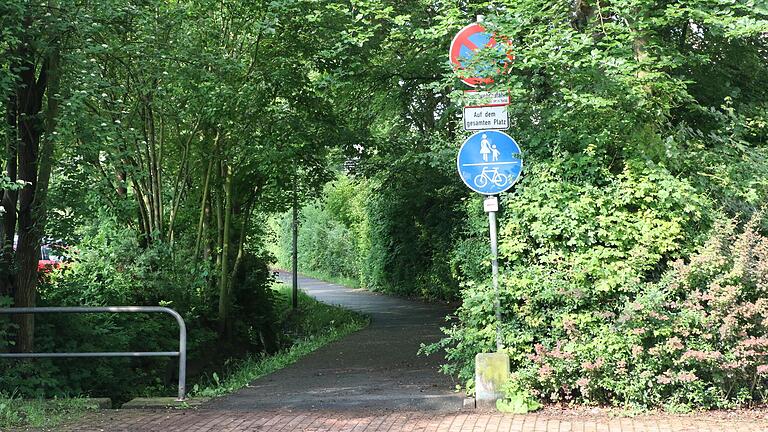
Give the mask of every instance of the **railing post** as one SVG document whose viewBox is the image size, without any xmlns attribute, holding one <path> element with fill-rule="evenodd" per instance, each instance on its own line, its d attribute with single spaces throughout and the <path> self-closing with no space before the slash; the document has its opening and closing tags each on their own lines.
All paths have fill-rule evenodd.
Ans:
<svg viewBox="0 0 768 432">
<path fill-rule="evenodd" d="M 186 366 L 187 344 L 187 332 L 184 320 L 177 312 L 169 308 L 164 308 L 169 313 L 175 317 L 179 325 L 179 367 L 178 390 L 178 396 L 177 401 L 184 401 L 186 394 Z"/>
</svg>

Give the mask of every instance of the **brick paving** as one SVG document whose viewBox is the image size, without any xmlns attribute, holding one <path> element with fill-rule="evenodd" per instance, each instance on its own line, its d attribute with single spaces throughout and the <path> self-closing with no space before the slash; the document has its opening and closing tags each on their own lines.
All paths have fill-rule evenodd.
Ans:
<svg viewBox="0 0 768 432">
<path fill-rule="evenodd" d="M 172 410 L 168 411 L 124 410 L 102 411 L 88 415 L 76 423 L 56 430 L 82 432 L 120 431 L 131 432 L 202 432 L 206 431 L 227 432 L 254 431 L 285 432 L 299 431 L 308 432 L 451 432 L 600 432 L 630 431 L 637 432 L 768 432 L 768 412 L 761 416 L 731 419 L 709 414 L 685 415 L 651 415 L 628 418 L 614 418 L 606 416 L 585 416 L 548 412 L 523 415 L 510 415 L 467 411 L 454 413 L 436 412 L 406 412 L 368 413 L 313 411 L 283 411 L 255 412 L 201 409 L 197 410 Z"/>
</svg>

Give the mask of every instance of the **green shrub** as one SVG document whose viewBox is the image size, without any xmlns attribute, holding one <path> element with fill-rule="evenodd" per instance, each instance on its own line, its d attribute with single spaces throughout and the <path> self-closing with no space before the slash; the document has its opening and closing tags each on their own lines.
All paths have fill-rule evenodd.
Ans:
<svg viewBox="0 0 768 432">
<path fill-rule="evenodd" d="M 768 238 L 759 234 L 758 225 L 761 216 L 757 215 L 739 232 L 734 222 L 717 224 L 713 229 L 711 238 L 687 260 L 676 259 L 659 279 L 644 281 L 637 276 L 606 292 L 601 283 L 594 283 L 591 289 L 580 283 L 581 275 L 553 266 L 536 265 L 507 274 L 503 280 L 504 331 L 506 348 L 512 358 L 513 380 L 523 392 L 529 392 L 542 400 L 607 404 L 641 407 L 666 407 L 670 409 L 723 408 L 765 401 L 768 393 Z M 470 378 L 473 363 L 467 358 L 479 350 L 493 350 L 492 294 L 486 285 L 468 288 L 460 313 L 461 324 L 450 328 L 447 346 L 451 363 L 446 369 Z"/>
<path fill-rule="evenodd" d="M 323 205 L 309 205 L 302 208 L 299 241 L 299 257 L 301 268 L 323 273 L 333 277 L 341 277 L 358 278 L 360 270 L 359 260 L 359 254 L 355 244 L 355 237 L 351 229 L 335 218 Z"/>
<path fill-rule="evenodd" d="M 540 409 L 542 405 L 531 393 L 530 391 L 521 387 L 519 382 L 515 380 L 509 380 L 502 388 L 503 398 L 496 400 L 496 406 L 499 411 L 514 414 L 523 414 Z"/>
<path fill-rule="evenodd" d="M 320 277 L 354 279 L 367 289 L 403 295 L 439 299 L 456 299 L 459 294 L 457 261 L 453 259 L 454 242 L 462 233 L 466 190 L 455 178 L 454 170 L 445 168 L 455 156 L 437 136 L 433 152 L 409 153 L 392 166 L 409 166 L 407 170 L 381 171 L 366 178 L 341 175 L 326 185 L 320 199 L 302 207 L 298 242 L 300 270 Z M 277 221 L 272 220 L 272 229 L 278 233 L 272 249 L 280 267 L 286 269 L 291 268 L 291 213 L 287 212 Z"/>
<path fill-rule="evenodd" d="M 54 430 L 63 422 L 76 419 L 88 412 L 98 410 L 98 404 L 93 401 L 78 398 L 70 399 L 40 400 L 25 400 L 15 395 L 7 396 L 0 393 L 0 429 L 5 430 L 12 428 L 20 430 L 27 430 L 32 427 L 38 430 Z"/>
<path fill-rule="evenodd" d="M 641 285 L 637 293 L 621 308 L 612 311 L 606 308 L 601 317 L 586 325 L 563 314 L 558 324 L 566 331 L 561 340 L 536 345 L 536 351 L 529 356 L 532 362 L 518 370 L 518 377 L 549 399 L 576 398 L 587 401 L 692 408 L 724 408 L 755 401 L 764 401 L 768 393 L 768 302 L 768 239 L 757 232 L 758 219 L 754 217 L 741 233 L 737 233 L 733 223 L 717 225 L 712 238 L 687 262 L 676 261 L 660 281 Z"/>
<path fill-rule="evenodd" d="M 243 356 L 246 352 L 257 354 L 279 350 L 279 320 L 274 309 L 275 299 L 271 289 L 272 277 L 267 264 L 270 259 L 257 242 L 248 246 L 232 287 L 232 333 L 223 341 L 217 333 L 217 292 L 211 282 L 214 272 L 205 261 L 193 259 L 189 248 L 175 247 L 160 241 L 142 247 L 131 229 L 123 228 L 107 217 L 96 224 L 84 227 L 72 262 L 62 270 L 49 274 L 39 285 L 39 306 L 113 306 L 127 305 L 166 306 L 176 310 L 184 317 L 188 332 L 188 368 L 190 377 L 220 365 L 230 357 Z M 137 396 L 174 394 L 177 372 L 175 359 L 170 357 L 146 358 L 94 358 L 85 363 L 80 359 L 40 359 L 25 361 L 7 361 L 0 363 L 0 392 L 14 393 L 24 397 L 63 397 L 77 395 L 108 397 L 121 401 Z M 164 314 L 132 314 L 46 314 L 38 316 L 35 341 L 36 350 L 43 352 L 89 351 L 174 351 L 178 345 L 178 327 L 172 317 Z M 7 327 L 0 323 L 0 336 Z"/>
</svg>

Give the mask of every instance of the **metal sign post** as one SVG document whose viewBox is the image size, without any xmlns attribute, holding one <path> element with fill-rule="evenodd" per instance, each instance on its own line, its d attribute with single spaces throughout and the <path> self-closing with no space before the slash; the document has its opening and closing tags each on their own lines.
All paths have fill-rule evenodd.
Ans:
<svg viewBox="0 0 768 432">
<path fill-rule="evenodd" d="M 512 137 L 501 131 L 510 127 L 507 108 L 510 102 L 508 94 L 483 91 L 465 93 L 464 130 L 479 130 L 464 141 L 457 155 L 457 170 L 462 181 L 472 190 L 486 196 L 483 209 L 488 213 L 490 230 L 492 277 L 494 296 L 495 333 L 496 353 L 478 353 L 475 357 L 475 393 L 478 406 L 495 407 L 496 401 L 504 396 L 502 389 L 509 378 L 510 363 L 508 354 L 504 351 L 500 297 L 496 214 L 498 210 L 498 195 L 512 188 L 521 175 L 523 162 L 521 149 Z M 496 49 L 506 54 L 506 59 L 499 62 L 498 66 L 502 72 L 514 58 L 509 50 L 508 40 L 498 44 L 494 35 L 487 32 L 481 24 L 483 17 L 478 15 L 477 22 L 466 26 L 454 37 L 449 50 L 449 58 L 456 72 L 464 69 L 463 61 L 469 61 L 482 48 Z M 490 76 L 462 77 L 464 83 L 473 87 L 494 82 Z M 494 66 L 488 65 L 484 70 L 489 70 Z"/>
<path fill-rule="evenodd" d="M 292 295 L 291 293 L 292 309 L 295 311 L 298 307 L 298 202 L 296 188 L 294 183 L 292 214 L 292 250 Z"/>
<path fill-rule="evenodd" d="M 494 293 L 494 307 L 496 323 L 496 345 L 497 351 L 501 351 L 503 347 L 503 340 L 501 324 L 500 296 L 498 282 L 498 254 L 496 213 L 498 210 L 498 200 L 496 196 L 488 196 L 484 202 L 484 208 L 489 216 L 491 251 L 492 275 L 492 281 Z"/>
</svg>

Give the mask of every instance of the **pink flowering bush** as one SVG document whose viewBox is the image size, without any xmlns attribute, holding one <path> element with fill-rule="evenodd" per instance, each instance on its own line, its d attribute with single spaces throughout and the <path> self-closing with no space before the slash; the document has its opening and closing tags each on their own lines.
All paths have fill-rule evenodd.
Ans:
<svg viewBox="0 0 768 432">
<path fill-rule="evenodd" d="M 657 283 L 641 284 L 636 295 L 616 310 L 609 310 L 611 305 L 601 305 L 602 312 L 561 310 L 551 314 L 552 337 L 539 338 L 532 351 L 521 358 L 524 349 L 512 343 L 510 349 L 516 369 L 515 377 L 541 398 L 552 401 L 577 401 L 622 405 L 719 408 L 766 400 L 768 393 L 768 238 L 759 234 L 759 216 L 755 216 L 738 233 L 735 222 L 715 226 L 714 234 L 688 262 L 677 260 Z M 513 330 L 506 335 L 513 340 L 518 332 Z"/>
</svg>

